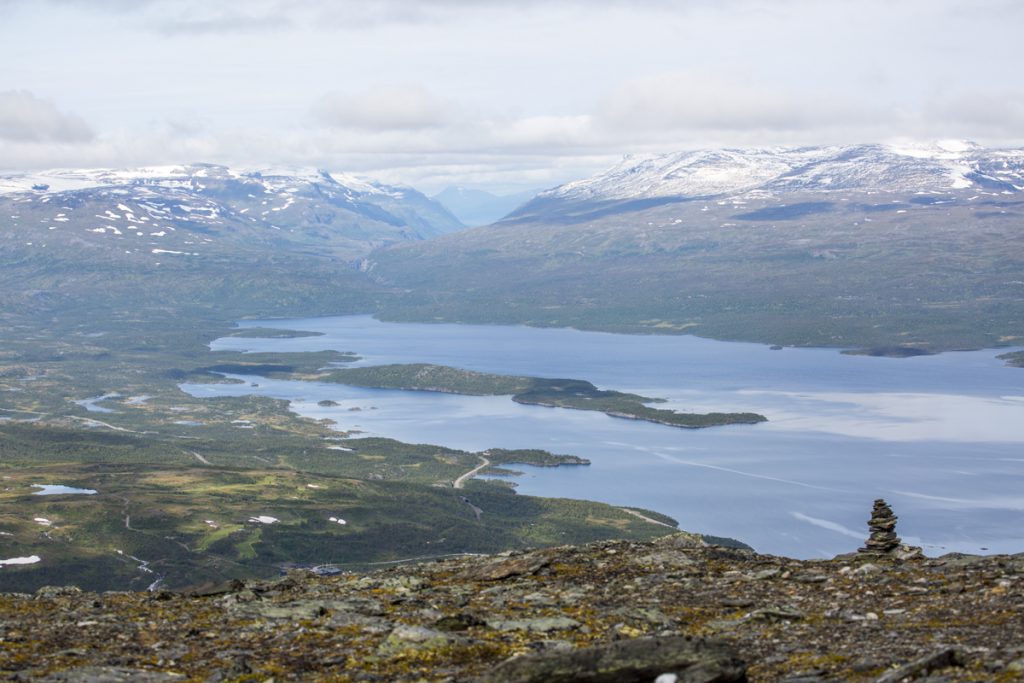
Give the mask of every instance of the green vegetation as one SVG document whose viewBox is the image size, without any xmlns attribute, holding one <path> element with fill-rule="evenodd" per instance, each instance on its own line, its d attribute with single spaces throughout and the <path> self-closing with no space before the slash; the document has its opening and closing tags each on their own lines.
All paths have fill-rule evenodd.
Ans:
<svg viewBox="0 0 1024 683">
<path fill-rule="evenodd" d="M 32 590 L 40 585 L 71 583 L 102 590 L 143 589 L 161 576 L 172 587 L 236 577 L 272 576 L 291 564 L 334 563 L 349 569 L 410 558 L 617 537 L 648 538 L 660 529 L 604 504 L 520 497 L 501 485 L 477 481 L 462 492 L 451 488 L 454 481 L 480 464 L 479 454 L 429 445 L 406 444 L 387 439 L 348 439 L 325 423 L 295 416 L 283 401 L 251 396 L 197 399 L 179 390 L 178 382 L 220 378 L 210 373 L 229 365 L 274 366 L 298 377 L 353 358 L 346 354 L 240 354 L 209 351 L 205 343 L 230 328 L 230 324 L 198 320 L 193 328 L 172 320 L 109 316 L 46 320 L 9 316 L 0 321 L 4 328 L 0 367 L 0 532 L 7 557 L 40 555 L 42 563 L 2 569 L 5 590 Z M 533 451 L 500 452 L 493 462 L 576 463 L 578 458 Z M 32 496 L 31 483 L 57 483 L 99 490 L 96 496 Z M 91 412 L 75 400 L 107 395 L 93 406 L 111 412 Z M 277 523 L 265 525 L 248 520 L 261 515 L 276 517 Z M 346 526 L 329 521 L 330 515 L 347 520 Z M 36 516 L 53 522 L 49 527 L 34 521 Z"/>
<path fill-rule="evenodd" d="M 110 434 L 54 432 L 42 427 L 6 426 L 0 432 L 2 490 L 0 494 L 0 526 L 7 556 L 41 556 L 41 563 L 3 570 L 4 590 L 32 590 L 40 585 L 72 583 L 97 590 L 143 589 L 158 579 L 171 588 L 233 578 L 274 576 L 287 566 L 333 564 L 347 569 L 416 558 L 619 537 L 652 538 L 665 529 L 633 518 L 612 506 L 579 501 L 539 499 L 516 495 L 501 487 L 482 483 L 465 492 L 405 481 L 350 478 L 293 469 L 205 466 L 180 451 L 158 464 L 159 450 Z M 97 490 L 97 495 L 35 496 L 31 485 L 42 483 L 59 483 Z M 357 461 L 366 450 L 343 456 Z"/>
<path fill-rule="evenodd" d="M 190 373 L 182 373 L 181 378 L 190 381 L 197 375 L 215 375 L 226 374 L 257 375 L 270 377 L 293 378 L 319 373 L 330 366 L 359 360 L 359 356 L 353 353 L 344 353 L 332 351 L 281 353 L 250 353 L 218 352 L 215 356 L 217 363 L 196 369 Z"/>
<path fill-rule="evenodd" d="M 242 338 L 256 338 L 279 339 L 300 338 L 318 336 L 322 336 L 324 333 L 318 332 L 258 327 L 247 327 L 233 332 L 226 336 Z"/>
<path fill-rule="evenodd" d="M 483 453 L 494 465 L 509 464 L 523 464 L 540 467 L 552 467 L 566 465 L 590 465 L 590 460 L 573 455 L 556 455 L 544 450 L 536 449 L 509 449 L 491 448 Z"/>
<path fill-rule="evenodd" d="M 718 413 L 696 414 L 651 408 L 645 404 L 664 400 L 615 391 L 601 390 L 589 382 L 570 379 L 553 379 L 499 375 L 426 364 L 397 364 L 335 370 L 316 378 L 322 381 L 330 381 L 357 386 L 442 392 L 472 395 L 511 395 L 513 401 L 524 404 L 602 412 L 610 416 L 646 421 L 684 428 L 696 428 L 734 424 L 752 424 L 765 421 L 766 417 L 752 413 Z"/>
<path fill-rule="evenodd" d="M 678 528 L 679 524 L 677 520 L 668 515 L 663 514 L 649 509 L 630 506 L 627 506 L 622 509 L 633 511 L 667 525 Z"/>
<path fill-rule="evenodd" d="M 445 366 L 426 364 L 392 364 L 386 365 L 339 369 L 320 375 L 318 380 L 363 387 L 427 391 L 479 396 L 514 395 L 531 390 L 535 386 L 536 378 L 501 375 L 466 370 Z"/>
<path fill-rule="evenodd" d="M 907 358 L 925 355 L 929 355 L 933 352 L 923 348 L 914 346 L 881 346 L 867 348 L 847 350 L 841 352 L 848 355 L 861 355 L 877 357 L 902 358 Z"/>
<path fill-rule="evenodd" d="M 348 439 L 327 423 L 295 416 L 284 401 L 252 396 L 198 399 L 178 389 L 179 382 L 224 381 L 217 372 L 279 371 L 282 376 L 305 378 L 356 357 L 346 353 L 248 354 L 209 351 L 208 341 L 232 333 L 234 317 L 292 313 L 345 312 L 344 302 L 295 304 L 295 279 L 273 288 L 257 286 L 248 300 L 235 291 L 215 313 L 211 297 L 184 292 L 157 273 L 154 286 L 167 285 L 158 307 L 146 291 L 123 299 L 113 295 L 82 304 L 30 310 L 11 303 L 12 298 L 29 296 L 15 285 L 0 289 L 0 339 L 0 532 L 7 557 L 40 555 L 39 564 L 1 568 L 5 590 L 31 590 L 41 585 L 71 583 L 98 589 L 144 588 L 159 577 L 176 586 L 237 577 L 274 575 L 291 564 L 335 563 L 347 569 L 412 558 L 619 537 L 648 538 L 664 530 L 607 505 L 519 496 L 500 484 L 473 480 L 464 490 L 453 490 L 453 481 L 480 465 L 480 454 L 385 439 Z M 525 451 L 501 453 L 492 462 L 577 463 L 577 457 Z M 95 496 L 32 496 L 31 483 L 57 483 L 98 490 Z M 264 525 L 248 520 L 263 514 L 280 521 Z M 114 293 L 127 286 L 130 279 L 109 284 Z M 98 413 L 77 402 L 102 396 L 91 403 Z M 329 521 L 330 515 L 347 520 L 346 526 Z M 35 522 L 34 517 L 49 519 L 52 527 Z"/>
</svg>

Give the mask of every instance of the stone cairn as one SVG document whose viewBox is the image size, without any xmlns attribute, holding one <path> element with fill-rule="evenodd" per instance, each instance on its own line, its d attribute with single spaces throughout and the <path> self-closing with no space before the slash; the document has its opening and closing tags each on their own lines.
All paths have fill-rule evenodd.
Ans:
<svg viewBox="0 0 1024 683">
<path fill-rule="evenodd" d="M 882 499 L 876 499 L 874 503 L 871 518 L 868 522 L 870 536 L 864 547 L 858 550 L 862 553 L 876 555 L 890 555 L 901 547 L 901 542 L 895 531 L 897 518 L 888 504 Z"/>
</svg>

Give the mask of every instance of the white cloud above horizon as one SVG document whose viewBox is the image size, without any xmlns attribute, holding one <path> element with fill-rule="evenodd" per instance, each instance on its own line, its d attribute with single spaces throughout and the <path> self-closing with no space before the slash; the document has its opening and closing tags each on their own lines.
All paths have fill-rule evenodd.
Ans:
<svg viewBox="0 0 1024 683">
<path fill-rule="evenodd" d="M 325 95 L 314 105 L 314 116 L 322 123 L 330 127 L 379 131 L 394 130 L 418 130 L 435 128 L 445 123 L 450 117 L 447 106 L 421 85 L 394 85 L 390 86 L 376 86 L 356 95 L 338 92 L 332 92 Z"/>
<path fill-rule="evenodd" d="M 449 183 L 503 190 L 553 185 L 606 167 L 626 152 L 652 153 L 699 147 L 825 144 L 880 141 L 891 138 L 968 138 L 993 147 L 1024 144 L 1024 81 L 1016 69 L 1015 36 L 1024 7 L 1008 0 L 980 0 L 969 7 L 953 0 L 744 0 L 672 2 L 665 0 L 563 0 L 500 5 L 482 0 L 385 0 L 375 3 L 316 0 L 226 0 L 214 4 L 188 0 L 0 0 L 0 60 L 15 66 L 0 73 L 0 166 L 10 170 L 63 166 L 122 166 L 201 161 L 248 165 L 312 165 L 361 173 L 434 191 Z"/>
<path fill-rule="evenodd" d="M 0 91 L 0 139 L 18 142 L 26 142 L 79 143 L 89 141 L 94 137 L 94 133 L 80 117 L 60 111 L 52 102 L 37 97 L 31 92 L 23 90 Z"/>
</svg>

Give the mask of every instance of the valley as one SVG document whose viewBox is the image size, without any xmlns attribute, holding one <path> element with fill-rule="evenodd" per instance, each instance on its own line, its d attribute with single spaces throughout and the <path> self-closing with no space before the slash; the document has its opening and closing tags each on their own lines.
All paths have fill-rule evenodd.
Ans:
<svg viewBox="0 0 1024 683">
<path fill-rule="evenodd" d="M 842 354 L 832 349 L 769 348 L 758 344 L 719 342 L 689 336 L 627 335 L 516 326 L 380 322 L 368 316 L 249 321 L 243 325 L 311 330 L 319 335 L 288 339 L 221 337 L 211 347 L 256 358 L 275 352 L 283 359 L 333 348 L 352 349 L 362 358 L 339 372 L 372 379 L 370 388 L 293 375 L 232 375 L 233 384 L 182 384 L 188 394 L 208 400 L 247 396 L 288 401 L 291 410 L 312 420 L 332 420 L 336 429 L 413 443 L 433 443 L 470 452 L 534 448 L 586 457 L 590 467 L 535 468 L 530 463 L 482 471 L 477 477 L 516 487 L 519 494 L 580 497 L 619 506 L 655 509 L 702 533 L 739 539 L 761 552 L 792 557 L 827 557 L 850 550 L 861 526 L 863 499 L 882 495 L 897 502 L 904 515 L 905 533 L 928 552 L 1011 552 L 1020 545 L 1014 492 L 1021 482 L 1017 452 L 1022 441 L 1018 370 L 1006 366 L 993 350 L 895 358 Z M 557 410 L 490 395 L 493 374 L 503 377 L 509 392 L 519 378 L 572 376 L 626 393 L 664 398 L 658 407 L 683 412 L 739 410 L 765 415 L 769 421 L 692 430 L 607 416 L 599 411 Z M 452 383 L 465 393 L 409 390 Z"/>
<path fill-rule="evenodd" d="M 5 353 L 0 369 L 0 533 L 6 557 L 40 557 L 39 563 L 2 567 L 4 589 L 30 591 L 42 585 L 72 583 L 97 590 L 143 590 L 155 581 L 170 588 L 235 578 L 274 576 L 288 566 L 334 564 L 346 569 L 436 555 L 474 553 L 609 537 L 654 538 L 660 528 L 606 504 L 518 496 L 503 486 L 471 480 L 458 491 L 451 484 L 479 462 L 476 452 L 376 438 L 347 438 L 324 421 L 300 418 L 283 401 L 256 397 L 198 400 L 178 389 L 178 382 L 223 382 L 222 369 L 310 371 L 332 362 L 351 362 L 352 355 L 330 352 L 254 356 L 205 350 L 201 328 L 191 328 L 195 343 L 180 337 L 180 318 L 139 322 L 122 328 L 103 318 L 101 332 L 63 329 L 66 338 L 16 324 L 4 335 Z M 522 462 L 551 466 L 586 464 L 584 459 L 536 451 L 505 450 L 491 453 L 494 466 Z M 94 496 L 33 496 L 34 484 L 61 484 L 97 490 Z"/>
<path fill-rule="evenodd" d="M 56 0 L 0 0 L 0 141 L 0 680 L 48 683 L 727 683 L 1009 683 L 1024 678 L 1024 86 L 1019 67 L 1024 4 L 1007 0 L 635 2 Z"/>
<path fill-rule="evenodd" d="M 465 230 L 449 211 L 415 191 L 322 172 L 197 165 L 127 172 L 65 171 L 5 177 L 0 182 L 0 470 L 4 479 L 0 526 L 8 556 L 43 559 L 0 569 L 22 589 L 73 580 L 98 590 L 271 576 L 290 562 L 355 567 L 427 556 L 658 534 L 663 512 L 686 528 L 796 555 L 821 555 L 846 547 L 850 520 L 873 488 L 897 490 L 884 476 L 863 478 L 853 487 L 803 477 L 815 455 L 907 475 L 928 456 L 948 464 L 902 500 L 933 549 L 1007 548 L 1018 541 L 1004 533 L 1007 508 L 984 506 L 949 489 L 940 472 L 968 469 L 999 490 L 1020 478 L 1011 462 L 1014 384 L 991 356 L 926 355 L 950 350 L 1007 347 L 1011 364 L 1021 336 L 1019 154 L 972 149 L 901 157 L 896 167 L 883 149 L 859 148 L 788 153 L 698 155 L 626 162 L 620 170 L 544 193 L 495 225 Z M 382 320 L 430 321 L 412 329 L 415 353 L 363 321 L 350 342 L 295 316 L 341 315 L 362 322 L 369 313 Z M 99 490 L 90 497 L 32 497 L 35 484 L 61 484 Z M 569 329 L 637 334 L 585 352 L 589 339 Z M 835 350 L 852 350 L 897 365 L 876 374 Z M 975 526 L 962 536 L 941 536 L 966 507 Z M 763 344 L 724 348 L 688 335 Z M 989 430 L 952 438 L 969 417 Z M 690 433 L 657 423 L 688 427 L 726 425 Z M 413 398 L 403 388 L 446 392 Z M 715 515 L 715 509 L 747 510 L 746 516 Z M 763 489 L 752 503 L 749 482 Z M 892 468 L 894 450 L 907 464 Z"/>
</svg>

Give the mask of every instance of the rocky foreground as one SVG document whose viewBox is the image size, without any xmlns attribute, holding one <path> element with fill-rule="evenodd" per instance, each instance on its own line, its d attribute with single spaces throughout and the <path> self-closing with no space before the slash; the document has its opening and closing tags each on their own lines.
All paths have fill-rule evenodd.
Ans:
<svg viewBox="0 0 1024 683">
<path fill-rule="evenodd" d="M 1012 681 L 1024 679 L 1024 555 L 900 560 L 863 553 L 820 561 L 801 561 L 706 545 L 697 537 L 683 532 L 648 543 L 618 541 L 403 566 L 365 575 L 322 576 L 295 571 L 276 581 L 237 583 L 185 593 L 85 593 L 72 588 L 43 588 L 34 595 L 0 595 L 0 679 L 54 681 L 292 680 L 553 682 L 562 681 L 878 681 Z"/>
</svg>

